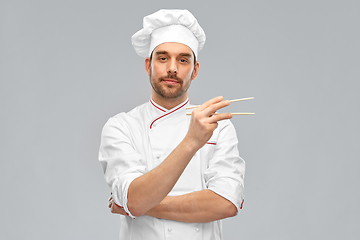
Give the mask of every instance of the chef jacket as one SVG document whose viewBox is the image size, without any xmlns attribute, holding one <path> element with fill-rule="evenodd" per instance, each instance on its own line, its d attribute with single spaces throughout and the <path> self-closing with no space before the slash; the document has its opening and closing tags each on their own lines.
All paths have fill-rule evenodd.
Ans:
<svg viewBox="0 0 360 240">
<path fill-rule="evenodd" d="M 222 227 L 221 220 L 207 223 L 186 223 L 147 216 L 134 217 L 127 207 L 127 200 L 128 188 L 132 181 L 159 165 L 177 146 L 184 138 L 188 130 L 191 116 L 185 114 L 191 111 L 184 108 L 190 105 L 188 100 L 169 110 L 165 109 L 150 99 L 147 103 L 141 105 L 126 113 L 120 113 L 108 120 L 102 131 L 99 159 L 104 172 L 105 178 L 111 190 L 113 199 L 116 204 L 123 207 L 130 216 L 121 216 L 120 240 L 126 240 L 177 240 L 181 239 L 212 240 L 222 239 Z M 214 131 L 209 141 L 195 154 L 168 196 L 176 196 L 204 189 L 209 189 L 233 203 L 239 211 L 242 207 L 244 196 L 244 185 L 245 163 L 239 155 L 237 146 L 238 142 L 235 129 L 229 120 L 222 120 Z"/>
</svg>

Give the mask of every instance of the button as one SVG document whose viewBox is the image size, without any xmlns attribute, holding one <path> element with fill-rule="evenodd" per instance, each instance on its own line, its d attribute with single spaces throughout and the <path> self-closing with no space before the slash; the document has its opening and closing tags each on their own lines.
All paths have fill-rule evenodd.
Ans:
<svg viewBox="0 0 360 240">
<path fill-rule="evenodd" d="M 172 230 L 172 228 L 168 228 L 168 232 L 171 232 Z"/>
<path fill-rule="evenodd" d="M 198 232 L 199 232 L 199 228 L 195 228 L 195 231 Z"/>
<path fill-rule="evenodd" d="M 159 153 L 157 156 L 156 154 L 156 158 L 159 159 L 160 157 Z"/>
</svg>

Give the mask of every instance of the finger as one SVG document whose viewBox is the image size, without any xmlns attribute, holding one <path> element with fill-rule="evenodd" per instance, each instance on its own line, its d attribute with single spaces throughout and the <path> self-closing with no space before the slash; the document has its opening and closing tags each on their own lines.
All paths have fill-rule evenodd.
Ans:
<svg viewBox="0 0 360 240">
<path fill-rule="evenodd" d="M 111 195 L 108 201 L 111 201 L 112 200 L 112 196 Z"/>
<path fill-rule="evenodd" d="M 223 99 L 223 97 L 221 96 L 217 96 L 219 97 L 216 97 L 207 101 L 201 105 L 197 108 L 198 111 L 202 111 L 209 106 L 215 103 L 221 102 Z"/>
<path fill-rule="evenodd" d="M 110 209 L 112 207 L 113 203 L 112 201 L 109 201 L 108 206 Z"/>
<path fill-rule="evenodd" d="M 232 114 L 230 113 L 218 113 L 220 114 L 213 115 L 209 118 L 208 118 L 207 122 L 209 123 L 213 123 L 227 119 L 231 119 L 232 118 Z"/>
<path fill-rule="evenodd" d="M 224 101 L 212 104 L 202 111 L 202 114 L 205 118 L 205 116 L 208 117 L 214 114 L 217 110 L 221 109 L 230 105 L 230 101 L 226 100 L 227 101 Z"/>
</svg>

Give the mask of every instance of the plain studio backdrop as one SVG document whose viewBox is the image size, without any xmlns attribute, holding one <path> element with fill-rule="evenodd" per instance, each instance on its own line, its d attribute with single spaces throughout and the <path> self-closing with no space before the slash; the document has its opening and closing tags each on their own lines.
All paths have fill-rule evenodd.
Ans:
<svg viewBox="0 0 360 240">
<path fill-rule="evenodd" d="M 150 99 L 150 86 L 144 67 L 144 59 L 136 55 L 129 38 L 142 27 L 142 17 L 163 8 L 187 8 L 195 15 L 207 34 L 207 43 L 199 55 L 200 74 L 190 87 L 190 99 L 193 104 L 199 104 L 220 94 L 227 99 L 255 96 L 254 100 L 231 104 L 229 112 L 257 112 L 252 116 L 234 116 L 232 120 L 237 130 L 240 154 L 247 163 L 245 183 L 246 196 L 243 210 L 235 217 L 224 221 L 224 240 L 293 239 L 360 239 L 360 176 L 359 106 L 360 68 L 360 0 L 305 0 L 187 1 L 175 2 L 163 1 L 67 0 L 0 0 L 0 83 L 1 123 L 0 127 L 1 167 L 0 239 L 63 240 L 81 240 L 118 239 L 119 216 L 111 214 L 107 206 L 110 193 L 97 158 L 101 130 L 108 118 L 122 111 L 128 111 Z"/>
</svg>

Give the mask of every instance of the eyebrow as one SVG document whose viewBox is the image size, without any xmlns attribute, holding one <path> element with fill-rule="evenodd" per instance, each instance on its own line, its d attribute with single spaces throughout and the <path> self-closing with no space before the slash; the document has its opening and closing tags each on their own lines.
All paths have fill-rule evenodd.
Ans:
<svg viewBox="0 0 360 240">
<path fill-rule="evenodd" d="M 166 51 L 159 51 L 155 52 L 155 55 L 168 54 L 168 52 Z"/>
<path fill-rule="evenodd" d="M 188 53 L 181 53 L 178 55 L 182 56 L 192 58 L 192 55 Z"/>
</svg>

